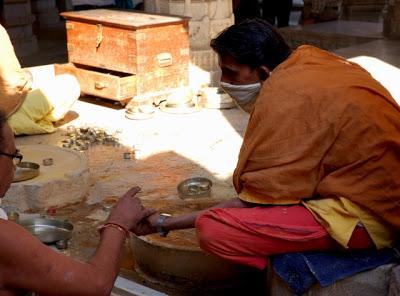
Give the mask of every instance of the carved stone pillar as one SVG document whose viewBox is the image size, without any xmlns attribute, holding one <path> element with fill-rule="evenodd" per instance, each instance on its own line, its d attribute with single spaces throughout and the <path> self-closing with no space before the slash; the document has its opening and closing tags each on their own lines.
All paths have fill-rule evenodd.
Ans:
<svg viewBox="0 0 400 296">
<path fill-rule="evenodd" d="M 384 10 L 384 35 L 389 38 L 394 39 L 400 39 L 400 0 L 386 0 L 386 4 Z"/>
<path fill-rule="evenodd" d="M 191 62 L 196 66 L 202 70 L 209 73 L 205 79 L 203 75 L 203 83 L 209 83 L 213 86 L 219 85 L 220 72 L 216 55 L 209 46 L 211 39 L 215 37 L 219 32 L 228 27 L 234 23 L 234 18 L 232 4 L 232 0 L 144 0 L 144 11 L 152 13 L 157 12 L 167 14 L 182 15 L 190 17 L 189 26 L 191 57 Z"/>
</svg>

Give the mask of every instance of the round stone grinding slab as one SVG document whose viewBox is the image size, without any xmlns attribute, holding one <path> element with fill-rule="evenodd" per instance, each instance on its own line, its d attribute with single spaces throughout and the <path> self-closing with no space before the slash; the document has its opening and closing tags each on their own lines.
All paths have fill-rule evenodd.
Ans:
<svg viewBox="0 0 400 296">
<path fill-rule="evenodd" d="M 47 145 L 26 145 L 17 147 L 24 157 L 23 160 L 35 163 L 41 164 L 44 159 L 52 158 L 54 163 L 50 166 L 41 166 L 39 175 L 32 179 L 12 184 L 3 201 L 3 205 L 11 205 L 17 207 L 19 211 L 33 210 L 42 209 L 55 206 L 59 207 L 80 201 L 83 196 L 87 193 L 90 185 L 90 175 L 87 157 L 82 153 L 69 149 Z"/>
</svg>

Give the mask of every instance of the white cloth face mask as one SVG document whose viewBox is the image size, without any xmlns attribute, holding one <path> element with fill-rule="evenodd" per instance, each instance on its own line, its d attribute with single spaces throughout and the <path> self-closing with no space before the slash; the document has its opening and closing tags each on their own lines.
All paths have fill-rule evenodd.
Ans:
<svg viewBox="0 0 400 296">
<path fill-rule="evenodd" d="M 220 84 L 222 89 L 231 96 L 239 107 L 246 112 L 250 113 L 253 105 L 260 91 L 261 87 L 261 82 L 251 84 L 239 85 L 234 85 L 221 81 Z"/>
</svg>

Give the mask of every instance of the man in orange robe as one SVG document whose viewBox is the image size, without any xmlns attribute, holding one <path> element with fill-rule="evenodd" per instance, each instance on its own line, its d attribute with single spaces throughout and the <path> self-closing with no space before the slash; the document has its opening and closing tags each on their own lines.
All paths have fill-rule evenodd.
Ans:
<svg viewBox="0 0 400 296">
<path fill-rule="evenodd" d="M 161 229 L 164 234 L 169 230 L 196 226 L 200 247 L 209 252 L 235 262 L 263 269 L 267 263 L 267 256 L 280 253 L 320 250 L 383 248 L 391 247 L 400 228 L 400 108 L 388 92 L 361 67 L 333 54 L 311 46 L 302 46 L 292 52 L 279 34 L 266 22 L 259 20 L 249 20 L 228 28 L 210 43 L 219 56 L 222 73 L 221 85 L 250 116 L 233 179 L 238 197 L 223 203 L 212 209 L 183 216 L 171 217 L 155 214 L 146 221 L 155 229 Z"/>
</svg>

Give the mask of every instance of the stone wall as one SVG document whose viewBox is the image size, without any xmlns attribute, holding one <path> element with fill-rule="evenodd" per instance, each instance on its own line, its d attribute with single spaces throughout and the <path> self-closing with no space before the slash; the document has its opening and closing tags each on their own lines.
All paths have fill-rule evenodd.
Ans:
<svg viewBox="0 0 400 296">
<path fill-rule="evenodd" d="M 365 21 L 374 22 L 378 22 L 382 20 L 382 11 L 386 0 L 344 0 L 342 19 L 346 20 Z"/>
<path fill-rule="evenodd" d="M 389 38 L 394 39 L 400 39 L 400 0 L 386 0 L 386 4 L 384 10 L 384 35 Z"/>
<path fill-rule="evenodd" d="M 7 0 L 3 1 L 4 6 L 0 10 L 0 22 L 6 29 L 9 35 L 17 55 L 22 56 L 36 52 L 38 48 L 37 38 L 34 34 L 32 25 L 35 19 L 32 13 L 30 0 Z"/>
<path fill-rule="evenodd" d="M 166 1 L 156 0 L 145 0 L 145 12 L 160 13 L 176 15 L 182 15 L 190 17 L 189 26 L 190 47 L 191 63 L 205 71 L 210 73 L 208 82 L 212 85 L 216 85 L 219 80 L 219 70 L 217 58 L 215 54 L 211 49 L 209 45 L 211 40 L 220 32 L 234 23 L 234 18 L 232 4 L 232 0 L 170 0 Z"/>
</svg>

